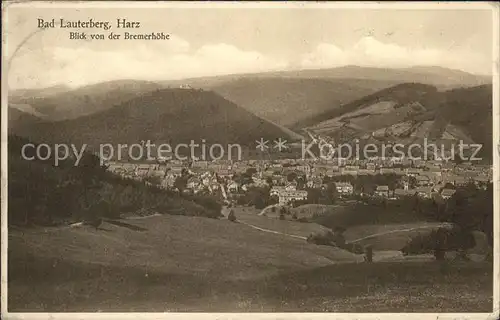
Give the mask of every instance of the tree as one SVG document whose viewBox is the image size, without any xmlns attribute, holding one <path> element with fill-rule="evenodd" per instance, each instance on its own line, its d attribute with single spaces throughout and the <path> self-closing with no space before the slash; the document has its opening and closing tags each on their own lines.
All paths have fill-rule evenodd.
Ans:
<svg viewBox="0 0 500 320">
<path fill-rule="evenodd" d="M 251 176 L 250 177 L 254 174 L 257 173 L 257 169 L 253 167 L 249 167 L 251 168 L 247 168 L 245 172 L 247 176 Z"/>
<path fill-rule="evenodd" d="M 188 180 L 188 176 L 186 175 L 182 175 L 178 177 L 177 177 L 174 182 L 174 187 L 181 193 L 186 189 Z"/>
<path fill-rule="evenodd" d="M 293 180 L 294 182 L 297 177 L 297 173 L 293 172 L 291 172 L 287 174 L 287 181 L 292 182 Z"/>
<path fill-rule="evenodd" d="M 317 189 L 308 189 L 307 192 L 308 194 L 307 199 L 308 203 L 315 204 L 321 203 L 320 202 L 321 194 L 321 191 Z"/>
<path fill-rule="evenodd" d="M 409 186 L 412 190 L 413 189 L 417 186 L 417 181 L 415 177 L 411 176 L 410 178 L 409 176 Z"/>
<path fill-rule="evenodd" d="M 336 186 L 337 185 L 333 182 L 329 182 L 326 189 L 326 194 L 329 204 L 334 204 L 336 200 L 338 197 L 338 192 Z"/>
<path fill-rule="evenodd" d="M 452 184 L 448 182 L 444 185 L 443 189 L 455 189 L 455 186 Z"/>
<path fill-rule="evenodd" d="M 160 177 L 156 176 L 148 176 L 144 178 L 144 182 L 145 181 L 153 185 L 161 185 L 162 181 L 162 179 Z"/>
<path fill-rule="evenodd" d="M 301 176 L 297 176 L 296 180 L 297 184 L 297 188 L 299 189 L 303 189 L 305 186 L 307 182 L 307 180 L 305 176 L 303 175 L 299 175 Z"/>
</svg>

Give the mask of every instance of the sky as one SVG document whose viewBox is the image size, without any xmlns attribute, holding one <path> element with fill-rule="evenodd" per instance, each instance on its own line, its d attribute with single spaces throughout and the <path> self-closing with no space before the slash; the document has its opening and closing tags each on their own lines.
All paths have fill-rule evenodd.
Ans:
<svg viewBox="0 0 500 320">
<path fill-rule="evenodd" d="M 35 88 L 64 84 L 72 87 L 118 79 L 169 80 L 203 76 L 285 70 L 328 68 L 350 65 L 382 67 L 440 66 L 478 74 L 492 74 L 493 16 L 490 9 L 455 9 L 451 6 L 437 9 L 405 9 L 315 8 L 304 5 L 299 8 L 274 7 L 246 8 L 242 4 L 221 8 L 153 8 L 88 8 L 63 6 L 53 3 L 42 8 L 12 5 L 6 12 L 6 54 L 10 64 L 8 78 L 9 88 Z M 84 31 L 88 33 L 102 33 L 107 37 L 110 32 L 142 34 L 161 32 L 171 35 L 169 40 L 69 40 L 69 31 Z M 57 24 L 61 18 L 67 21 L 110 21 L 112 28 L 108 30 L 58 28 Z M 116 29 L 116 20 L 123 19 L 140 22 L 140 28 L 128 29 Z M 38 29 L 38 19 L 56 20 L 56 28 Z"/>
</svg>

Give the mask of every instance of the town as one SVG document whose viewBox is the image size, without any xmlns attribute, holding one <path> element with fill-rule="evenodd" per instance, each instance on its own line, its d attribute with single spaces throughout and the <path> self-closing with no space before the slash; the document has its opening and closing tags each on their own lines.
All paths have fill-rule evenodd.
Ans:
<svg viewBox="0 0 500 320">
<path fill-rule="evenodd" d="M 492 181 L 492 166 L 468 162 L 458 163 L 441 160 L 418 161 L 395 158 L 373 158 L 369 160 L 352 160 L 344 159 L 333 161 L 284 159 L 270 160 L 250 160 L 234 161 L 230 160 L 208 161 L 187 161 L 173 160 L 166 163 L 142 163 L 108 162 L 108 170 L 124 177 L 144 181 L 149 184 L 155 184 L 165 189 L 195 194 L 201 193 L 222 196 L 225 200 L 234 201 L 253 188 L 265 188 L 268 192 L 268 196 L 281 205 L 301 204 L 311 202 L 314 191 L 329 190 L 329 185 L 334 185 L 334 192 L 339 199 L 348 199 L 354 196 L 363 196 L 394 200 L 407 196 L 416 196 L 422 198 L 430 198 L 434 195 L 439 195 L 444 199 L 450 198 L 458 187 L 474 184 L 478 188 L 486 188 Z"/>
</svg>

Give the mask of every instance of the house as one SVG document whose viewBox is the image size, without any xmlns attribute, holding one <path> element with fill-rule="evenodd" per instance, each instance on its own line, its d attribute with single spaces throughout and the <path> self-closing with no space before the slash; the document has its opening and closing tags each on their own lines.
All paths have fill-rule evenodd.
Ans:
<svg viewBox="0 0 500 320">
<path fill-rule="evenodd" d="M 384 175 L 385 174 L 395 174 L 395 173 L 394 169 L 390 168 L 380 168 L 379 170 L 380 174 Z"/>
<path fill-rule="evenodd" d="M 440 172 L 441 170 L 441 166 L 433 163 L 427 163 L 425 166 L 425 168 L 429 171 L 435 172 L 438 171 Z"/>
<path fill-rule="evenodd" d="M 273 172 L 269 170 L 264 170 L 266 171 L 260 171 L 260 176 L 262 179 L 271 178 L 275 175 L 274 174 Z"/>
<path fill-rule="evenodd" d="M 327 169 L 325 173 L 326 176 L 333 177 L 335 175 L 336 171 L 332 169 Z"/>
<path fill-rule="evenodd" d="M 286 177 L 284 177 L 280 175 L 275 175 L 270 179 L 272 179 L 272 183 L 276 185 L 282 185 L 286 183 Z"/>
<path fill-rule="evenodd" d="M 374 170 L 364 169 L 359 169 L 358 171 L 358 175 L 374 175 L 375 173 L 375 171 Z"/>
<path fill-rule="evenodd" d="M 309 166 L 305 165 L 299 165 L 295 167 L 295 170 L 300 172 L 302 173 L 309 174 L 311 170 L 311 168 Z"/>
<path fill-rule="evenodd" d="M 417 186 L 427 186 L 431 185 L 431 182 L 428 176 L 426 175 L 419 175 L 414 178 L 416 178 L 416 182 Z"/>
<path fill-rule="evenodd" d="M 320 188 L 322 184 L 322 179 L 319 177 L 313 177 L 307 181 L 306 186 L 309 188 Z"/>
<path fill-rule="evenodd" d="M 286 190 L 278 194 L 279 199 L 279 203 L 280 205 L 284 205 L 288 204 L 293 201 L 297 201 L 306 200 L 308 195 L 307 191 L 303 190 L 287 191 Z"/>
<path fill-rule="evenodd" d="M 418 159 L 414 159 L 413 161 L 412 159 L 412 163 L 413 167 L 418 168 L 420 168 L 424 166 L 425 162 L 422 160 Z"/>
<path fill-rule="evenodd" d="M 175 176 L 181 176 L 183 168 L 184 167 L 178 166 L 172 166 L 168 172 L 174 175 Z"/>
<path fill-rule="evenodd" d="M 396 165 L 402 164 L 404 158 L 402 157 L 391 157 L 390 160 L 393 164 L 398 164 Z"/>
<path fill-rule="evenodd" d="M 337 182 L 335 185 L 338 193 L 341 195 L 349 195 L 353 193 L 354 191 L 354 189 L 351 183 L 347 182 Z"/>
<path fill-rule="evenodd" d="M 366 165 L 366 169 L 371 171 L 375 171 L 376 169 L 376 165 L 373 163 L 367 163 Z"/>
<path fill-rule="evenodd" d="M 464 186 L 468 184 L 470 180 L 462 176 L 455 176 L 454 181 L 455 182 L 453 182 L 455 186 Z"/>
<path fill-rule="evenodd" d="M 389 196 L 389 187 L 386 185 L 380 185 L 376 187 L 375 194 L 376 196 L 388 198 Z"/>
<path fill-rule="evenodd" d="M 357 176 L 358 174 L 358 170 L 349 170 L 345 168 L 342 168 L 341 173 L 343 175 L 348 175 Z"/>
<path fill-rule="evenodd" d="M 404 158 L 401 163 L 402 166 L 405 167 L 410 167 L 412 163 L 411 159 Z"/>
<path fill-rule="evenodd" d="M 228 159 L 222 159 L 218 160 L 215 160 L 213 161 L 224 166 L 227 168 L 231 166 L 232 164 L 232 160 Z"/>
<path fill-rule="evenodd" d="M 173 159 L 169 161 L 171 165 L 178 166 L 182 166 L 183 162 L 181 161 L 183 160 Z"/>
<path fill-rule="evenodd" d="M 411 177 L 415 177 L 421 174 L 423 171 L 422 169 L 414 168 L 408 168 L 406 171 L 406 175 Z"/>
<path fill-rule="evenodd" d="M 225 167 L 220 164 L 218 164 L 216 163 L 211 162 L 209 163 L 208 164 L 206 169 L 211 170 L 209 171 L 217 172 Z"/>
<path fill-rule="evenodd" d="M 273 172 L 274 175 L 281 175 L 283 172 L 283 167 L 281 167 L 281 164 L 279 167 L 275 167 L 275 166 L 269 168 L 269 171 Z"/>
<path fill-rule="evenodd" d="M 161 186 L 165 188 L 172 188 L 174 185 L 176 178 L 176 177 L 170 174 L 167 174 L 162 181 Z"/>
<path fill-rule="evenodd" d="M 474 184 L 478 187 L 481 188 L 486 189 L 488 184 L 490 183 L 490 180 L 488 176 L 484 175 L 478 175 L 473 178 L 473 180 Z"/>
<path fill-rule="evenodd" d="M 451 162 L 447 162 L 442 164 L 441 171 L 448 172 L 453 171 L 453 170 L 455 166 L 455 164 Z"/>
<path fill-rule="evenodd" d="M 253 181 L 254 179 L 253 185 L 259 187 L 263 187 L 268 186 L 268 184 L 266 180 L 258 178 L 254 178 Z"/>
<path fill-rule="evenodd" d="M 220 188 L 220 187 L 219 183 L 215 182 L 211 182 L 208 186 L 209 191 L 212 192 L 218 191 Z"/>
<path fill-rule="evenodd" d="M 191 190 L 197 189 L 201 186 L 201 182 L 199 178 L 197 177 L 192 177 L 188 179 L 187 186 L 188 189 L 193 189 Z"/>
<path fill-rule="evenodd" d="M 234 193 L 238 192 L 239 188 L 240 187 L 238 183 L 234 181 L 232 181 L 228 183 L 227 188 L 228 191 Z"/>
<path fill-rule="evenodd" d="M 138 165 L 135 172 L 137 176 L 143 177 L 149 175 L 150 170 L 150 166 L 148 165 Z"/>
<path fill-rule="evenodd" d="M 233 176 L 232 172 L 228 169 L 219 169 L 217 173 L 218 175 L 219 176 L 223 178 L 228 177 L 229 177 L 229 178 Z"/>
<path fill-rule="evenodd" d="M 287 183 L 285 187 L 285 190 L 288 191 L 295 191 L 297 188 L 297 183 L 296 181 L 292 181 L 288 183 Z"/>
<path fill-rule="evenodd" d="M 417 187 L 415 190 L 415 194 L 420 197 L 425 198 L 430 198 L 432 194 L 432 187 L 431 187 L 425 186 L 427 187 Z"/>
<path fill-rule="evenodd" d="M 344 168 L 344 170 L 351 171 L 357 171 L 359 170 L 359 166 L 357 165 L 346 165 Z"/>
<path fill-rule="evenodd" d="M 270 191 L 270 195 L 271 197 L 274 196 L 279 196 L 279 194 L 285 191 L 285 187 L 283 186 L 273 186 Z"/>
<path fill-rule="evenodd" d="M 208 168 L 208 163 L 209 165 L 208 161 L 202 160 L 197 160 L 199 161 L 195 161 L 192 163 L 192 167 L 200 168 L 204 168 L 204 169 Z"/>
<path fill-rule="evenodd" d="M 448 189 L 446 188 L 440 191 L 442 192 L 440 194 L 443 199 L 447 199 L 451 198 L 456 191 L 457 190 L 452 189 Z"/>
<path fill-rule="evenodd" d="M 109 163 L 107 167 L 107 171 L 108 170 L 112 172 L 116 172 L 121 171 L 124 169 L 122 164 L 120 163 Z"/>
<path fill-rule="evenodd" d="M 393 171 L 394 174 L 400 176 L 401 176 L 405 175 L 405 171 L 403 169 L 399 168 L 394 168 Z"/>
</svg>

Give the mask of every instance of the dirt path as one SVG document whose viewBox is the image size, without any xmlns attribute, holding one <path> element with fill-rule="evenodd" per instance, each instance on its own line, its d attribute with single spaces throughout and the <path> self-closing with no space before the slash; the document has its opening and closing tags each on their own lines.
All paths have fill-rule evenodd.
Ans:
<svg viewBox="0 0 500 320">
<path fill-rule="evenodd" d="M 388 231 L 383 232 L 370 235 L 357 239 L 350 241 L 350 243 L 355 243 L 364 240 L 377 237 L 380 236 L 390 234 L 401 232 L 407 232 L 419 230 L 436 228 L 436 226 L 430 225 L 426 226 L 421 226 L 412 228 L 400 229 L 399 229 Z M 444 224 L 441 226 L 449 226 L 449 224 Z"/>
<path fill-rule="evenodd" d="M 306 240 L 307 238 L 305 237 L 289 234 L 284 233 L 277 231 L 263 228 L 247 223 L 243 221 L 238 220 L 239 223 L 246 225 L 257 230 L 263 231 L 264 232 L 278 234 L 282 235 L 299 239 Z"/>
</svg>

